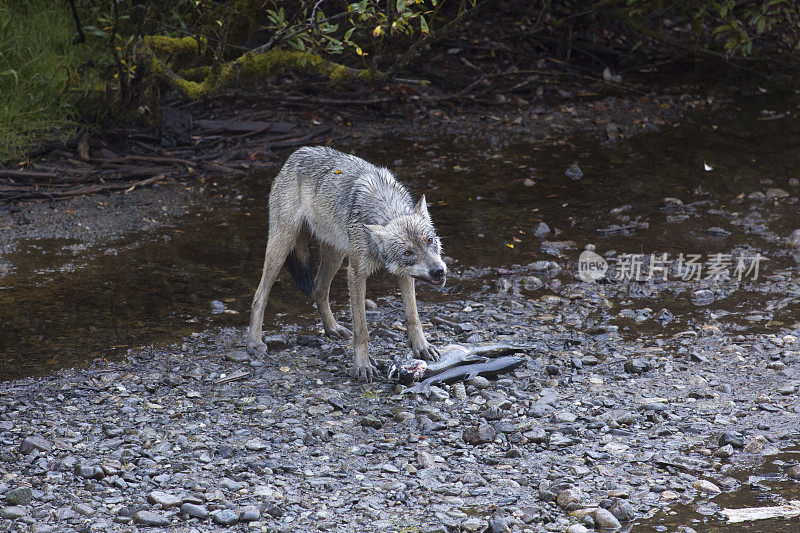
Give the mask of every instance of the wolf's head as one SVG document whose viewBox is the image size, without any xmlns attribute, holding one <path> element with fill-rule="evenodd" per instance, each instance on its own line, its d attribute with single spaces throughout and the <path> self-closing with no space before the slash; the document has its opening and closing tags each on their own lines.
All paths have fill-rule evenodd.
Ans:
<svg viewBox="0 0 800 533">
<path fill-rule="evenodd" d="M 423 195 L 411 214 L 395 218 L 385 225 L 366 225 L 365 228 L 378 253 L 378 257 L 388 271 L 396 275 L 408 275 L 438 286 L 444 286 L 447 268 L 441 257 L 441 243 L 431 221 Z"/>
</svg>

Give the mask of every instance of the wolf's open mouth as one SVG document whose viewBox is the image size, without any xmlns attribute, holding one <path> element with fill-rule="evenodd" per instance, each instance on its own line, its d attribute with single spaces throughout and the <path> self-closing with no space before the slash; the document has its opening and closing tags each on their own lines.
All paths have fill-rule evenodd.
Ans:
<svg viewBox="0 0 800 533">
<path fill-rule="evenodd" d="M 432 286 L 440 288 L 444 286 L 446 281 L 446 277 L 436 279 L 423 276 L 415 276 L 415 279 L 422 281 Z"/>
</svg>

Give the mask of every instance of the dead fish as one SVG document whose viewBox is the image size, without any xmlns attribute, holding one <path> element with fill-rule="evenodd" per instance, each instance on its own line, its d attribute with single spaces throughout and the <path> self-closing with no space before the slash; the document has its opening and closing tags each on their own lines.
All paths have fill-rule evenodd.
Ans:
<svg viewBox="0 0 800 533">
<path fill-rule="evenodd" d="M 500 343 L 470 345 L 450 344 L 440 349 L 441 356 L 438 361 L 431 362 L 415 359 L 406 362 L 396 363 L 390 366 L 388 377 L 405 384 L 425 379 L 454 367 L 465 364 L 484 362 L 489 358 L 497 357 L 521 351 L 528 351 L 536 349 L 531 345 L 512 345 Z"/>
<path fill-rule="evenodd" d="M 492 359 L 479 363 L 456 366 L 429 377 L 417 385 L 405 389 L 403 393 L 421 393 L 428 397 L 431 385 L 468 380 L 477 376 L 492 377 L 512 370 L 520 366 L 526 361 L 527 357 L 515 356 L 502 356 L 497 358 Z"/>
</svg>

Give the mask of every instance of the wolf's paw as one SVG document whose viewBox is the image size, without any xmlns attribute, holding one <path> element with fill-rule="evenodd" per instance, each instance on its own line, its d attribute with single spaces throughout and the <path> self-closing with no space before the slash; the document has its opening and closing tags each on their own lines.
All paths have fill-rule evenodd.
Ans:
<svg viewBox="0 0 800 533">
<path fill-rule="evenodd" d="M 260 340 L 255 341 L 248 341 L 246 347 L 247 353 L 253 356 L 265 356 L 267 353 L 267 347 L 265 343 Z"/>
<path fill-rule="evenodd" d="M 325 327 L 325 335 L 330 338 L 344 340 L 349 340 L 353 335 L 351 331 L 347 328 L 337 323 L 335 323 L 333 327 L 329 328 Z"/>
<path fill-rule="evenodd" d="M 365 382 L 372 382 L 377 374 L 378 373 L 377 369 L 371 361 L 369 361 L 365 364 L 361 363 L 356 363 L 354 367 L 352 372 L 352 376 L 360 381 Z"/>
<path fill-rule="evenodd" d="M 420 359 L 431 361 L 437 361 L 440 357 L 440 353 L 438 349 L 434 346 L 427 343 L 419 348 L 411 348 L 415 358 Z"/>
</svg>

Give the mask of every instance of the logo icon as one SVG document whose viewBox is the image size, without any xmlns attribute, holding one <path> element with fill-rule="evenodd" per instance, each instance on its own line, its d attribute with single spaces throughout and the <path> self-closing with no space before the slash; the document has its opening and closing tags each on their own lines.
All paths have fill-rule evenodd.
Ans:
<svg viewBox="0 0 800 533">
<path fill-rule="evenodd" d="M 587 245 L 585 250 L 580 255 L 578 261 L 578 274 L 580 279 L 585 282 L 593 282 L 603 278 L 607 272 L 609 268 L 608 262 L 601 256 L 594 252 L 594 245 Z"/>
</svg>

